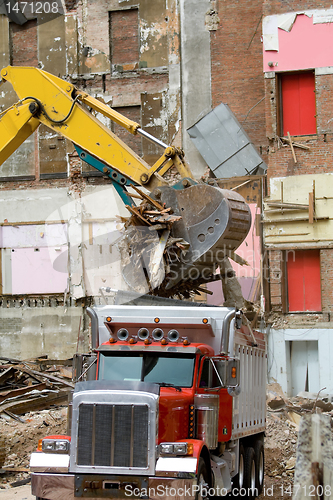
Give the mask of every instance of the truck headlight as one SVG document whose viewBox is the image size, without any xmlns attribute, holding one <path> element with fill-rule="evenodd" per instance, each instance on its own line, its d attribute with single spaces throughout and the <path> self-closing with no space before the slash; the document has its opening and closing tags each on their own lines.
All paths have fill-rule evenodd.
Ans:
<svg viewBox="0 0 333 500">
<path fill-rule="evenodd" d="M 193 454 L 193 445 L 190 443 L 185 443 L 161 443 L 159 446 L 159 450 L 161 455 L 189 455 Z"/>
<path fill-rule="evenodd" d="M 42 451 L 46 453 L 67 453 L 69 452 L 70 444 L 70 440 L 68 439 L 56 438 L 46 438 L 39 440 L 38 447 L 38 451 Z"/>
</svg>

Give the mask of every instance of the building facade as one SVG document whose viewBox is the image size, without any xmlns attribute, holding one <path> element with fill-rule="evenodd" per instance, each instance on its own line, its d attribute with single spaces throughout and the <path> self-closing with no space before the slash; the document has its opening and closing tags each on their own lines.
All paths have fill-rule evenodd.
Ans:
<svg viewBox="0 0 333 500">
<path fill-rule="evenodd" d="M 248 240 L 241 251 L 251 265 L 238 270 L 249 300 L 265 299 L 265 325 L 269 346 L 268 357 L 269 379 L 280 383 L 289 395 L 304 390 L 333 392 L 333 373 L 330 368 L 332 294 L 333 260 L 332 254 L 331 199 L 333 126 L 332 111 L 333 62 L 330 50 L 333 34 L 333 12 L 328 1 L 277 1 L 241 0 L 230 3 L 219 0 L 93 0 L 58 1 L 62 11 L 52 17 L 27 15 L 24 24 L 17 24 L 5 14 L 0 14 L 0 66 L 15 65 L 35 66 L 68 80 L 137 122 L 146 130 L 166 143 L 182 147 L 195 177 L 207 176 L 207 165 L 186 131 L 221 103 L 228 105 L 268 166 L 267 176 L 252 180 L 244 187 L 246 179 L 234 180 L 229 186 L 240 190 L 250 204 L 255 221 Z M 0 173 L 1 301 L 0 349 L 15 357 L 28 357 L 43 352 L 63 357 L 87 346 L 88 321 L 83 311 L 99 294 L 100 287 L 125 288 L 116 244 L 118 215 L 127 216 L 126 210 L 108 180 L 80 161 L 71 143 L 42 126 L 2 165 Z M 161 149 L 137 136 L 132 136 L 104 118 L 104 123 L 151 165 L 162 153 Z M 7 82 L 0 87 L 0 111 L 18 100 Z M 216 303 L 221 303 L 220 290 L 214 290 Z"/>
</svg>

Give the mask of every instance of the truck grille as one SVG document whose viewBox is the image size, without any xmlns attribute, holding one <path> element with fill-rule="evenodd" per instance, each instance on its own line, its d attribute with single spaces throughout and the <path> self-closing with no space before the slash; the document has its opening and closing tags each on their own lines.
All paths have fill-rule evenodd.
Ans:
<svg viewBox="0 0 333 500">
<path fill-rule="evenodd" d="M 77 466 L 127 467 L 148 468 L 148 439 L 149 411 L 148 405 L 108 404 L 79 404 L 79 410 L 77 444 Z"/>
</svg>

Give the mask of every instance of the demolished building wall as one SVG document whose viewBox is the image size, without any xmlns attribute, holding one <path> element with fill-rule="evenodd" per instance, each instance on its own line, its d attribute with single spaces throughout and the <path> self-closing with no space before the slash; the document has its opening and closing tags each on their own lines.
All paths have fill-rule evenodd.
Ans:
<svg viewBox="0 0 333 500">
<path fill-rule="evenodd" d="M 269 305 L 269 375 L 271 379 L 279 382 L 287 394 L 294 395 L 303 390 L 317 392 L 325 386 L 328 393 L 333 392 L 331 365 L 328 353 L 333 348 L 331 319 L 332 303 L 332 252 L 331 209 L 332 143 L 333 132 L 331 120 L 332 108 L 331 90 L 333 83 L 331 54 L 329 48 L 333 34 L 332 11 L 330 2 L 302 2 L 292 1 L 282 7 L 280 2 L 264 2 L 263 19 L 263 64 L 266 94 L 266 132 L 269 143 L 268 166 L 268 196 L 265 200 L 263 227 L 264 241 L 269 264 L 266 270 L 270 284 Z"/>
<path fill-rule="evenodd" d="M 35 355 L 48 353 L 66 358 L 78 348 L 86 350 L 88 322 L 83 310 L 98 295 L 100 286 L 127 289 L 122 277 L 117 245 L 117 216 L 127 216 L 127 211 L 108 180 L 89 167 L 81 164 L 72 144 L 43 126 L 2 165 L 0 174 L 1 268 L 1 303 L 0 314 L 2 321 L 0 350 L 20 359 L 33 349 Z M 0 62 L 2 67 L 12 64 L 36 66 L 68 80 L 97 98 L 101 98 L 123 114 L 140 123 L 152 134 L 165 142 L 181 146 L 180 118 L 181 114 L 179 36 L 179 10 L 176 2 L 128 2 L 103 1 L 66 2 L 66 11 L 44 23 L 41 17 L 18 26 L 1 13 Z M 159 148 L 125 132 L 104 118 L 104 122 L 151 165 L 163 151 Z M 8 83 L 1 86 L 0 106 L 1 112 L 18 99 Z M 31 338 L 31 349 L 27 350 L 25 338 Z M 13 337 L 22 340 L 10 347 Z"/>
</svg>

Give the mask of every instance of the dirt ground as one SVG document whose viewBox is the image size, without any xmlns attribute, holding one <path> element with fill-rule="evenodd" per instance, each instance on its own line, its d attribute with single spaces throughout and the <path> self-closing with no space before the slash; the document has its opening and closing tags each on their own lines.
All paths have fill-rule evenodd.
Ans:
<svg viewBox="0 0 333 500">
<path fill-rule="evenodd" d="M 7 457 L 4 468 L 15 468 L 15 473 L 8 470 L 0 474 L 0 500 L 12 498 L 18 500 L 31 498 L 27 494 L 30 485 L 21 486 L 22 482 L 29 480 L 29 459 L 31 452 L 35 450 L 39 439 L 48 435 L 66 434 L 66 407 L 51 410 L 45 410 L 22 415 L 24 422 L 18 422 L 9 417 L 2 415 L 0 419 L 0 433 L 6 436 L 7 446 Z M 291 498 L 297 442 L 297 426 L 289 420 L 287 412 L 283 411 L 267 411 L 267 430 L 265 442 L 265 459 L 266 463 L 265 476 L 265 488 L 260 498 L 278 500 Z M 4 496 L 8 494 L 11 490 L 12 497 Z"/>
</svg>

